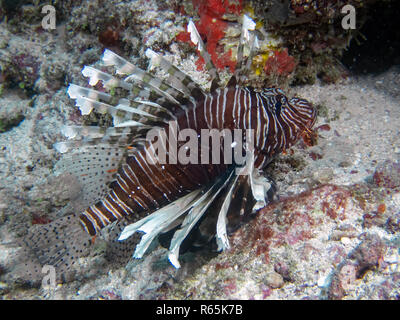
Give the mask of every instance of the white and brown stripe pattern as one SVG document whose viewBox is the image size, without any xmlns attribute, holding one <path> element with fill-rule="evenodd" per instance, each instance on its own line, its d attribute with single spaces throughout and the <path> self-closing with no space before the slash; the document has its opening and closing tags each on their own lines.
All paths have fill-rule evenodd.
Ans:
<svg viewBox="0 0 400 320">
<path fill-rule="evenodd" d="M 193 129 L 200 133 L 202 129 L 229 129 L 232 133 L 236 129 L 254 129 L 255 149 L 255 168 L 262 168 L 271 160 L 274 155 L 289 147 L 297 140 L 300 133 L 313 124 L 315 117 L 315 110 L 304 100 L 295 98 L 288 101 L 281 90 L 273 88 L 258 92 L 250 88 L 245 88 L 237 85 L 221 89 L 216 89 L 213 93 L 203 94 L 201 99 L 183 107 L 176 121 L 177 130 Z M 183 165 L 177 162 L 170 164 L 153 164 L 147 163 L 147 150 L 153 147 L 150 143 L 132 153 L 118 172 L 116 181 L 112 185 L 112 191 L 105 199 L 87 209 L 81 216 L 81 220 L 87 231 L 92 235 L 110 223 L 128 215 L 135 215 L 139 218 L 175 200 L 185 194 L 211 181 L 225 170 L 229 164 L 224 164 L 222 155 L 220 164 L 189 164 Z"/>
<path fill-rule="evenodd" d="M 181 223 L 180 229 L 173 234 L 170 250 L 170 260 L 176 267 L 180 244 L 199 222 L 214 226 L 218 216 L 217 229 L 213 227 L 206 239 L 216 236 L 223 248 L 228 248 L 227 234 L 240 224 L 253 210 L 257 210 L 268 203 L 265 180 L 258 176 L 261 170 L 276 154 L 292 146 L 302 133 L 309 132 L 315 120 L 315 110 L 307 101 L 297 98 L 288 100 L 280 89 L 269 88 L 259 92 L 243 85 L 246 70 L 250 70 L 256 39 L 254 34 L 249 37 L 241 36 L 236 72 L 225 87 L 218 88 L 218 73 L 193 22 L 188 25 L 192 41 L 197 45 L 212 79 L 210 92 L 206 93 L 188 76 L 159 55 L 151 51 L 146 51 L 153 64 L 162 68 L 169 76 L 168 80 L 158 78 L 108 50 L 104 51 L 103 62 L 106 68 L 99 70 L 92 67 L 85 67 L 82 72 L 92 86 L 104 87 L 98 91 L 71 84 L 67 92 L 85 116 L 93 111 L 112 115 L 114 128 L 68 126 L 63 132 L 69 140 L 54 145 L 62 153 L 75 149 L 71 155 L 69 172 L 75 176 L 88 196 L 81 202 L 90 206 L 79 215 L 83 230 L 72 230 L 76 225 L 65 219 L 52 224 L 52 228 L 36 235 L 30 249 L 39 254 L 44 264 L 62 265 L 67 269 L 82 254 L 94 235 L 106 226 L 118 220 L 129 220 L 135 233 L 138 225 L 147 224 L 146 235 L 138 245 L 137 257 L 141 257 L 148 246 L 146 241 Z M 236 168 L 243 165 L 224 158 L 224 148 L 233 148 L 233 144 L 220 143 L 220 163 L 203 164 L 199 159 L 198 163 L 179 163 L 176 151 L 170 148 L 183 129 L 193 129 L 198 137 L 198 156 L 202 155 L 201 132 L 208 129 L 227 130 L 234 138 L 239 129 L 242 139 L 247 134 L 246 130 L 253 130 L 254 144 L 250 176 L 233 176 Z M 154 143 L 145 139 L 146 133 L 155 126 L 168 133 L 166 139 L 162 144 L 167 156 L 166 163 L 151 162 L 149 154 L 156 149 Z M 255 28 L 255 23 L 246 17 L 243 30 L 246 34 Z M 247 63 L 242 59 L 243 46 L 250 43 L 250 53 Z M 209 159 L 215 159 L 211 145 L 205 152 Z M 176 127 L 177 131 L 168 136 L 171 127 Z M 59 239 L 59 234 L 68 235 L 63 239 Z M 187 143 L 179 141 L 177 148 Z M 226 184 L 230 188 L 232 192 L 226 192 Z M 245 148 L 242 140 L 240 145 Z"/>
</svg>

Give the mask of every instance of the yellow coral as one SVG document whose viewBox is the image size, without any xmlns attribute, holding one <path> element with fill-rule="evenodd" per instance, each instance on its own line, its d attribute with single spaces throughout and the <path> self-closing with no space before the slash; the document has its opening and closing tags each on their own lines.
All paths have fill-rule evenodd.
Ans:
<svg viewBox="0 0 400 320">
<path fill-rule="evenodd" d="M 261 75 L 263 71 L 266 62 L 270 57 L 274 55 L 274 51 L 281 49 L 281 40 L 274 37 L 270 34 L 262 30 L 263 26 L 262 20 L 258 20 L 256 23 L 256 29 L 260 30 L 264 34 L 265 38 L 264 40 L 259 40 L 259 44 L 260 48 L 258 50 L 259 54 L 255 55 L 252 62 L 252 69 L 257 76 Z M 243 8 L 243 12 L 250 17 L 255 20 L 256 20 L 254 9 L 252 6 L 248 4 Z M 243 53 L 248 54 L 247 49 L 249 48 L 245 48 L 245 52 Z"/>
<path fill-rule="evenodd" d="M 252 64 L 252 68 L 255 73 L 258 77 L 262 72 L 264 68 L 266 62 L 270 57 L 274 55 L 274 51 L 278 50 L 280 47 L 280 41 L 275 39 L 271 37 L 271 38 L 264 39 L 266 40 L 260 42 L 260 47 L 259 51 L 260 53 L 253 58 Z"/>
</svg>

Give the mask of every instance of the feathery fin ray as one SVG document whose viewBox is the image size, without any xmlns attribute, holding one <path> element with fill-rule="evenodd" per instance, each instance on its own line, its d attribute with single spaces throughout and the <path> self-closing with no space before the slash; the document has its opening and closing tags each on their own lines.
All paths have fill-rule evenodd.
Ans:
<svg viewBox="0 0 400 320">
<path fill-rule="evenodd" d="M 249 185 L 249 193 L 246 195 L 254 198 L 255 207 L 251 207 L 252 212 L 265 206 L 271 200 L 275 190 L 275 186 L 270 181 L 259 174 L 258 170 L 254 170 L 247 176 L 236 175 L 233 169 L 219 178 L 212 184 L 194 191 L 133 224 L 126 226 L 119 238 L 120 242 L 126 239 L 138 231 L 144 232 L 142 239 L 137 246 L 134 254 L 134 258 L 142 258 L 152 240 L 161 233 L 165 232 L 173 227 L 176 220 L 184 215 L 186 215 L 179 229 L 175 231 L 171 241 L 168 257 L 170 261 L 177 269 L 181 266 L 178 260 L 179 254 L 179 248 L 186 237 L 207 211 L 207 219 L 210 215 L 208 209 L 213 203 L 217 203 L 216 199 L 220 198 L 222 199 L 213 210 L 214 214 L 211 215 L 211 220 L 217 218 L 216 228 L 212 232 L 212 236 L 216 236 L 216 240 L 218 245 L 218 250 L 230 249 L 227 233 L 227 214 L 231 207 L 231 201 L 234 190 L 238 188 L 244 183 Z M 250 163 L 249 168 L 253 169 L 254 163 Z M 240 177 L 246 177 L 241 180 Z"/>
</svg>

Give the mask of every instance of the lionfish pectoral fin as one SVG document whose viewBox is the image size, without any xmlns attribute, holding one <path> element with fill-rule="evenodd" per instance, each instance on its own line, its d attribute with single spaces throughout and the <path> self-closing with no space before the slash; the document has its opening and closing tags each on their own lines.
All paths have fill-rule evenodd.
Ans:
<svg viewBox="0 0 400 320">
<path fill-rule="evenodd" d="M 172 265 L 179 269 L 179 252 L 182 244 L 195 227 L 199 233 L 198 237 L 206 239 L 216 238 L 219 251 L 230 248 L 228 234 L 242 224 L 250 214 L 268 204 L 275 189 L 275 184 L 259 174 L 258 170 L 251 171 L 249 175 L 235 174 L 235 170 L 231 169 L 212 184 L 192 192 L 146 217 L 125 227 L 118 240 L 122 241 L 130 237 L 136 232 L 142 232 L 143 236 L 136 248 L 133 258 L 142 258 L 154 239 L 161 234 L 168 232 L 173 228 L 173 235 L 169 247 L 168 257 Z M 180 226 L 175 228 L 179 220 Z"/>
<path fill-rule="evenodd" d="M 277 186 L 273 179 L 270 178 L 263 175 L 261 171 L 257 169 L 255 169 L 252 174 L 250 180 L 251 178 L 251 187 L 253 196 L 256 201 L 256 203 L 253 210 L 258 210 L 264 207 L 270 203 L 273 199 L 275 195 L 277 190 Z"/>
<path fill-rule="evenodd" d="M 127 239 L 136 232 L 144 232 L 141 240 L 137 246 L 134 254 L 134 258 L 142 258 L 144 254 L 153 240 L 162 233 L 166 232 L 176 225 L 177 218 L 182 220 L 180 227 L 175 231 L 170 244 L 168 257 L 170 261 L 176 268 L 181 267 L 178 260 L 180 247 L 182 243 L 201 218 L 217 196 L 225 187 L 231 179 L 233 175 L 233 169 L 229 174 L 228 178 L 225 176 L 221 177 L 213 184 L 194 191 L 162 208 L 150 215 L 136 222 L 125 227 L 119 238 L 120 241 Z"/>
<path fill-rule="evenodd" d="M 122 241 L 132 236 L 137 231 L 145 233 L 137 246 L 134 254 L 134 258 L 141 258 L 144 254 L 151 243 L 160 233 L 167 231 L 177 218 L 178 219 L 189 210 L 200 194 L 201 190 L 196 190 L 160 209 L 148 216 L 136 222 L 125 227 L 118 240 Z"/>
<path fill-rule="evenodd" d="M 227 231 L 227 215 L 229 208 L 231 204 L 232 196 L 238 181 L 239 175 L 234 175 L 228 185 L 225 193 L 223 196 L 223 201 L 220 207 L 216 227 L 216 239 L 218 247 L 218 251 L 229 249 L 230 247 Z"/>
<path fill-rule="evenodd" d="M 266 177 L 262 174 L 261 170 L 254 168 L 254 157 L 252 153 L 248 153 L 246 164 L 244 167 L 235 169 L 235 174 L 228 183 L 224 191 L 220 193 L 208 211 L 206 217 L 199 226 L 199 228 L 205 239 L 207 234 L 209 239 L 215 234 L 218 247 L 218 251 L 224 250 L 229 248 L 228 235 L 232 233 L 251 218 L 259 210 L 271 202 L 276 191 L 276 185 L 273 180 Z M 216 224 L 216 230 L 212 228 Z"/>
<path fill-rule="evenodd" d="M 199 203 L 198 211 L 193 210 L 192 216 L 188 215 L 180 228 L 175 234 L 170 246 L 170 259 L 174 266 L 178 259 L 176 249 L 186 238 L 196 223 L 196 238 L 192 239 L 192 247 L 198 247 L 207 244 L 214 238 L 218 247 L 218 251 L 229 249 L 230 247 L 228 236 L 231 233 L 252 217 L 254 213 L 271 202 L 276 191 L 276 184 L 270 179 L 261 174 L 260 170 L 254 168 L 254 163 L 250 163 L 246 168 L 251 170 L 247 174 L 243 174 L 244 168 L 237 171 L 230 172 L 228 176 L 221 177 L 210 190 L 212 193 L 212 197 L 206 198 L 207 194 L 204 194 L 206 206 Z M 174 246 L 174 238 L 180 241 L 178 246 Z M 200 208 L 207 209 L 201 212 Z"/>
<path fill-rule="evenodd" d="M 264 207 L 270 202 L 272 201 L 273 197 L 276 192 L 277 188 L 276 184 L 272 178 L 266 177 L 261 169 L 255 167 L 255 162 L 254 153 L 250 152 L 247 152 L 246 161 L 245 166 L 240 169 L 239 174 L 245 174 L 248 179 L 249 184 L 251 189 L 251 194 L 253 198 L 256 203 L 253 209 L 255 211 Z"/>
<path fill-rule="evenodd" d="M 214 184 L 205 189 L 202 194 L 196 201 L 191 208 L 183 221 L 181 226 L 175 233 L 171 241 L 168 257 L 170 261 L 176 268 L 180 268 L 180 264 L 178 260 L 180 247 L 184 240 L 195 226 L 200 219 L 201 219 L 215 199 L 231 180 L 234 175 L 234 171 L 233 170 L 229 172 L 228 176 L 225 175 L 217 179 Z"/>
<path fill-rule="evenodd" d="M 199 243 L 200 246 L 202 241 L 208 239 L 208 242 L 215 236 L 218 251 L 229 249 L 230 246 L 228 236 L 236 230 L 253 216 L 255 212 L 262 208 L 272 201 L 276 188 L 275 184 L 272 180 L 260 175 L 257 169 L 246 175 L 242 174 L 233 175 L 224 190 L 221 192 L 207 211 L 203 220 L 198 228 L 200 232 L 201 241 Z"/>
<path fill-rule="evenodd" d="M 186 236 L 181 246 L 180 252 L 185 252 L 189 249 L 203 247 L 211 242 L 211 240 L 217 236 L 217 242 L 219 246 L 219 250 L 229 248 L 229 243 L 226 226 L 227 220 L 226 215 L 231 202 L 233 193 L 238 183 L 238 176 L 233 174 L 234 175 L 230 175 L 223 188 L 221 188 L 217 195 L 210 203 L 207 209 L 203 215 L 198 221 L 196 226 L 192 228 L 190 234 Z M 163 241 L 162 245 L 169 249 L 174 233 L 183 226 L 179 225 L 160 237 Z M 183 224 L 181 220 L 179 224 Z"/>
</svg>

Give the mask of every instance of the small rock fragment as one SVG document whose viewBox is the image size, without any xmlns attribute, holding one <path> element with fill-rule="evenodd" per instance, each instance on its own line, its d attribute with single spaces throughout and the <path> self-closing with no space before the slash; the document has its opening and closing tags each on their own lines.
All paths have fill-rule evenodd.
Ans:
<svg viewBox="0 0 400 320">
<path fill-rule="evenodd" d="M 380 187 L 395 188 L 400 186 L 400 163 L 390 161 L 389 159 L 378 165 L 373 175 L 373 180 L 376 185 Z"/>
<path fill-rule="evenodd" d="M 333 172 L 332 168 L 331 168 L 325 167 L 327 168 L 322 168 L 314 172 L 313 175 L 314 180 L 315 180 L 321 183 L 321 184 L 325 184 L 331 182 L 333 176 Z"/>
<path fill-rule="evenodd" d="M 356 280 L 356 271 L 357 273 L 356 266 L 355 266 L 351 264 L 346 264 L 341 268 L 338 277 L 339 275 L 339 280 L 342 288 L 346 291 L 352 289 Z"/>
<path fill-rule="evenodd" d="M 380 260 L 382 259 L 386 246 L 378 235 L 373 234 L 371 235 L 366 235 L 365 238 L 357 248 L 353 252 L 350 256 L 350 258 L 356 260 L 357 266 L 357 275 L 356 275 L 358 279 L 362 278 L 367 271 L 377 266 L 378 266 Z"/>
<path fill-rule="evenodd" d="M 284 281 L 282 276 L 279 273 L 273 272 L 269 274 L 266 280 L 268 286 L 269 286 L 274 289 L 279 288 L 280 288 L 284 285 Z"/>
</svg>

